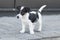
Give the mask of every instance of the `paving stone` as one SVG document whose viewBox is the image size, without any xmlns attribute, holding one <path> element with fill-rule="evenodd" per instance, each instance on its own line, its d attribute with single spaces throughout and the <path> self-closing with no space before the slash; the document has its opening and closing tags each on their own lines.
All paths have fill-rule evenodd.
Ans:
<svg viewBox="0 0 60 40">
<path fill-rule="evenodd" d="M 0 40 L 55 40 L 53 39 L 59 40 L 60 38 L 60 15 L 42 15 L 43 23 L 42 31 L 41 32 L 35 31 L 35 34 L 31 35 L 30 33 L 29 35 L 29 31 L 30 30 L 26 29 L 26 32 L 22 34 L 18 31 L 20 31 L 22 26 L 21 25 L 21 21 L 19 20 L 15 17 L 11 17 L 3 16 L 5 17 L 0 17 Z M 36 26 L 35 30 L 37 30 L 37 27 L 39 26 Z M 56 38 L 55 39 L 55 37 L 56 37 Z"/>
</svg>

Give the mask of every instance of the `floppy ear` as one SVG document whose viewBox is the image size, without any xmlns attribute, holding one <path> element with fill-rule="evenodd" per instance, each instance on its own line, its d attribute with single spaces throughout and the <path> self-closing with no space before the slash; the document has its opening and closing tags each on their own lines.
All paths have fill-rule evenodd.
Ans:
<svg viewBox="0 0 60 40">
<path fill-rule="evenodd" d="M 29 7 L 25 7 L 26 12 L 29 12 L 30 10 L 30 8 Z"/>
<path fill-rule="evenodd" d="M 16 9 L 17 9 L 17 13 L 21 12 L 20 11 L 21 6 L 17 6 Z"/>
<path fill-rule="evenodd" d="M 20 11 L 21 6 L 17 6 L 17 10 Z"/>
</svg>

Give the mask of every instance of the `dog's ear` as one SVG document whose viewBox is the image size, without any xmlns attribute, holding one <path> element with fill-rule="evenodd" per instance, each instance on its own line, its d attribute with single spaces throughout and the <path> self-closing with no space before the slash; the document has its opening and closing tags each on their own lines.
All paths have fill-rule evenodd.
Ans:
<svg viewBox="0 0 60 40">
<path fill-rule="evenodd" d="M 16 8 L 17 10 L 18 15 L 19 14 L 21 6 L 17 6 Z"/>
<path fill-rule="evenodd" d="M 17 6 L 17 10 L 21 11 L 20 10 L 21 6 Z"/>
<path fill-rule="evenodd" d="M 29 7 L 25 7 L 26 12 L 29 12 L 30 10 L 30 8 Z"/>
</svg>

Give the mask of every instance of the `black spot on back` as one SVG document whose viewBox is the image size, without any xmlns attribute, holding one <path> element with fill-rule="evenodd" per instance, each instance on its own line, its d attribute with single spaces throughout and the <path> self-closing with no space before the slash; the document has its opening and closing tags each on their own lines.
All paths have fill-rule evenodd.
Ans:
<svg viewBox="0 0 60 40">
<path fill-rule="evenodd" d="M 38 16 L 38 13 L 35 14 L 31 13 L 30 12 L 29 18 L 33 24 L 39 17 Z"/>
</svg>

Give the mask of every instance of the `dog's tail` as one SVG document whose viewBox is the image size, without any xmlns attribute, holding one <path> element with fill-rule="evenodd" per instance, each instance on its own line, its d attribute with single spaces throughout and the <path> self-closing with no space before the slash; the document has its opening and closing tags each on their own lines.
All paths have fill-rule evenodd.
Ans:
<svg viewBox="0 0 60 40">
<path fill-rule="evenodd" d="M 42 5 L 38 11 L 41 13 L 42 11 L 47 5 L 43 5 L 43 7 Z"/>
<path fill-rule="evenodd" d="M 46 6 L 47 5 L 43 5 L 43 7 L 42 5 L 38 11 L 39 20 L 40 28 L 37 30 L 41 31 L 42 29 L 42 17 L 40 13 L 42 12 L 42 11 Z"/>
</svg>

